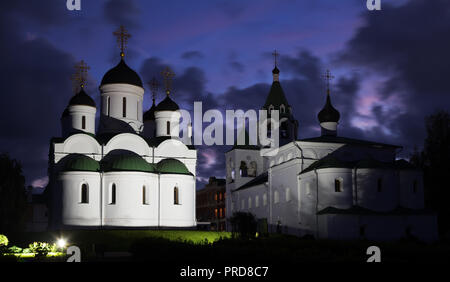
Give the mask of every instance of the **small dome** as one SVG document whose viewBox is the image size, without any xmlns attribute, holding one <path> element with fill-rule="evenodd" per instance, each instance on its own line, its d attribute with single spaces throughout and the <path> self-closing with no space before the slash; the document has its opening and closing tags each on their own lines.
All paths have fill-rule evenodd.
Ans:
<svg viewBox="0 0 450 282">
<path fill-rule="evenodd" d="M 179 106 L 168 96 L 156 106 L 155 111 L 175 111 L 179 110 Z"/>
<path fill-rule="evenodd" d="M 318 118 L 320 123 L 325 122 L 338 122 L 340 118 L 340 113 L 332 106 L 329 94 L 327 94 L 327 98 L 326 103 L 322 110 L 318 113 Z"/>
<path fill-rule="evenodd" d="M 63 171 L 91 171 L 95 172 L 99 171 L 100 167 L 99 162 L 98 162 L 90 157 L 80 154 L 72 154 L 65 157 L 65 161 L 63 169 Z"/>
<path fill-rule="evenodd" d="M 72 97 L 69 103 L 69 107 L 71 105 L 84 105 L 89 106 L 96 107 L 95 101 L 87 94 L 85 92 L 83 88 L 81 88 L 81 90 L 77 94 Z"/>
<path fill-rule="evenodd" d="M 273 70 L 272 71 L 273 74 L 279 74 L 280 72 L 280 70 L 275 66 Z"/>
<path fill-rule="evenodd" d="M 156 106 L 153 104 L 151 108 L 147 111 L 144 113 L 143 118 L 144 121 L 148 121 L 155 120 L 155 116 L 154 114 Z"/>
<path fill-rule="evenodd" d="M 122 153 L 109 154 L 103 159 L 101 163 L 102 167 L 102 170 L 106 172 L 111 171 L 132 171 L 151 172 L 155 172 L 154 165 L 149 163 L 139 155 L 132 152 L 128 152 Z"/>
<path fill-rule="evenodd" d="M 160 161 L 157 165 L 157 169 L 160 173 L 165 174 L 181 174 L 192 175 L 184 164 L 180 161 L 176 159 L 170 158 L 168 159 L 164 159 Z"/>
<path fill-rule="evenodd" d="M 137 73 L 129 67 L 127 65 L 122 58 L 118 65 L 108 71 L 104 76 L 102 80 L 101 85 L 108 84 L 120 83 L 129 84 L 141 87 L 143 87 L 142 81 Z"/>
</svg>

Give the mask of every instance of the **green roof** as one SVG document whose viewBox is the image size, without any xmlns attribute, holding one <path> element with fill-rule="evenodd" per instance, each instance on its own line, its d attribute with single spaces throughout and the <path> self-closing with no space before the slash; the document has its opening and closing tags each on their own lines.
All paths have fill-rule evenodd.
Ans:
<svg viewBox="0 0 450 282">
<path fill-rule="evenodd" d="M 130 171 L 151 172 L 155 172 L 155 168 L 153 164 L 149 163 L 144 159 L 140 156 L 136 154 L 131 152 L 119 154 L 108 154 L 101 162 L 103 171 Z"/>
<path fill-rule="evenodd" d="M 166 174 L 183 174 L 192 175 L 192 174 L 182 162 L 176 159 L 170 158 L 166 159 L 164 159 L 160 161 L 157 165 L 157 169 L 159 173 Z"/>
<path fill-rule="evenodd" d="M 72 154 L 63 158 L 64 165 L 62 170 L 65 171 L 95 171 L 93 172 L 99 171 L 100 167 L 99 162 L 98 162 L 90 157 L 80 154 Z"/>
</svg>

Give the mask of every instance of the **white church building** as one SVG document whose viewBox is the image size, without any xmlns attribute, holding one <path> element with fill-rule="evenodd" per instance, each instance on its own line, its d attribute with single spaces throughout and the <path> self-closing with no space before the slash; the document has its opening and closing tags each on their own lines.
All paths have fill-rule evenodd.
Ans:
<svg viewBox="0 0 450 282">
<path fill-rule="evenodd" d="M 260 146 L 255 145 L 246 133 L 246 144 L 236 145 L 226 153 L 226 215 L 228 219 L 236 212 L 250 212 L 257 218 L 259 223 L 265 222 L 264 226 L 268 226 L 268 232 L 278 232 L 302 236 L 308 235 L 316 238 L 343 239 L 392 240 L 410 237 L 414 237 L 424 241 L 433 241 L 437 239 L 437 223 L 435 214 L 424 209 L 424 196 L 422 171 L 416 169 L 405 160 L 397 160 L 400 146 L 379 143 L 339 136 L 338 131 L 339 112 L 332 106 L 328 87 L 325 106 L 318 114 L 318 119 L 321 129 L 321 136 L 304 139 L 297 139 L 298 122 L 293 118 L 293 107 L 288 102 L 279 81 L 279 69 L 275 66 L 273 73 L 273 83 L 262 110 L 279 110 L 280 120 L 280 145 L 277 153 L 269 157 L 263 156 Z M 227 229 L 231 230 L 232 226 L 228 223 Z"/>
<path fill-rule="evenodd" d="M 170 97 L 170 87 L 166 87 L 166 96 L 157 106 L 153 95 L 153 104 L 147 112 L 143 111 L 144 88 L 140 76 L 125 63 L 122 40 L 122 51 L 119 63 L 105 74 L 99 87 L 101 98 L 99 126 L 96 125 L 97 104 L 84 90 L 85 79 L 82 71 L 78 77 L 80 84 L 79 90 L 71 99 L 61 118 L 62 136 L 51 140 L 49 152 L 49 185 L 47 186 L 50 205 L 49 225 L 51 229 L 128 227 L 137 228 L 160 227 L 196 227 L 195 209 L 197 152 L 193 146 L 184 144 L 179 137 L 180 112 L 178 106 Z M 171 72 L 165 71 L 165 80 L 171 79 Z"/>
</svg>

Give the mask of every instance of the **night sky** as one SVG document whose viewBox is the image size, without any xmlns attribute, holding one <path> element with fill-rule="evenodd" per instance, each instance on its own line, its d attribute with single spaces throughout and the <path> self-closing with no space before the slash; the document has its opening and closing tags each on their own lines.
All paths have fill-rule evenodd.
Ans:
<svg viewBox="0 0 450 282">
<path fill-rule="evenodd" d="M 159 74 L 166 65 L 176 72 L 172 97 L 182 108 L 193 109 L 193 101 L 203 101 L 203 109 L 258 109 L 263 105 L 272 81 L 273 58 L 271 54 L 275 48 L 281 54 L 279 64 L 281 84 L 299 122 L 299 139 L 320 135 L 317 114 L 325 102 L 325 83 L 322 76 L 327 68 L 336 76 L 331 85 L 332 104 L 342 113 L 337 135 L 400 145 L 404 147 L 400 156 L 408 157 L 415 147 L 421 148 L 426 134 L 424 117 L 439 109 L 450 110 L 450 0 L 382 1 L 382 11 L 367 11 L 365 0 L 334 1 L 328 0 L 297 1 L 293 0 L 196 0 L 188 1 L 110 0 L 106 1 L 82 0 L 82 11 L 67 11 L 65 0 L 17 1 L 2 1 L 0 13 L 1 70 L 0 150 L 21 161 L 28 185 L 44 187 L 47 181 L 48 146 L 51 137 L 60 135 L 60 116 L 73 94 L 70 77 L 74 70 L 74 64 L 83 59 L 90 67 L 87 91 L 100 106 L 98 86 L 104 74 L 119 62 L 119 50 L 113 32 L 123 24 L 131 34 L 126 52 L 126 63 L 138 72 L 144 82 Z M 224 153 L 229 147 L 201 147 L 198 152 L 198 189 L 210 176 L 225 177 Z M 150 108 L 151 99 L 147 85 L 143 110 Z M 156 102 L 164 95 L 160 92 Z"/>
</svg>

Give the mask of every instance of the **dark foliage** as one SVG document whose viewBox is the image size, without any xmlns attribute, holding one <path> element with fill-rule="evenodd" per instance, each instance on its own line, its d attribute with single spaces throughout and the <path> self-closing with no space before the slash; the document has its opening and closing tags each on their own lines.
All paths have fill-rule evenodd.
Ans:
<svg viewBox="0 0 450 282">
<path fill-rule="evenodd" d="M 237 237 L 243 239 L 247 239 L 254 238 L 255 234 L 257 230 L 257 222 L 255 217 L 252 213 L 240 212 L 234 212 L 232 216 L 229 220 L 232 227 L 232 229 L 233 237 Z"/>
<path fill-rule="evenodd" d="M 15 231 L 20 231 L 23 227 L 26 214 L 26 208 L 27 204 L 26 200 L 25 179 L 22 173 L 22 167 L 20 163 L 5 154 L 1 154 L 0 157 L 0 233 L 7 233 Z"/>
<path fill-rule="evenodd" d="M 450 183 L 448 180 L 448 175 L 450 171 L 450 114 L 445 111 L 439 111 L 434 114 L 429 116 L 425 119 L 427 134 L 424 144 L 424 150 L 421 152 L 415 151 L 411 158 L 411 162 L 417 166 L 423 168 L 424 173 L 425 198 L 427 207 L 434 209 L 438 212 L 438 217 L 439 233 L 442 239 L 449 239 L 450 233 L 450 206 L 447 202 L 450 197 Z"/>
</svg>

